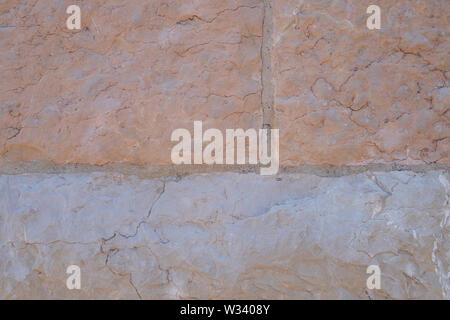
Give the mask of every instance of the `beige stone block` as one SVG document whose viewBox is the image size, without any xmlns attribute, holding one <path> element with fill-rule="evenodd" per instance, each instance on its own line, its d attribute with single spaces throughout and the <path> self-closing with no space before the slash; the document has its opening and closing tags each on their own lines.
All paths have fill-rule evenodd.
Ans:
<svg viewBox="0 0 450 320">
<path fill-rule="evenodd" d="M 138 164 L 171 164 L 170 151 L 173 144 L 170 140 L 171 132 L 178 127 L 192 130 L 193 120 L 202 120 L 205 128 L 261 128 L 261 113 L 260 54 L 262 30 L 263 4 L 258 0 L 129 1 L 91 1 L 81 4 L 81 30 L 68 30 L 66 26 L 66 3 L 51 1 L 26 2 L 8 1 L 0 6 L 0 56 L 2 71 L 0 82 L 0 162 L 17 162 L 38 160 L 49 161 L 57 164 L 76 163 L 103 165 L 112 162 L 126 162 Z"/>
<path fill-rule="evenodd" d="M 342 1 L 320 0 L 290 1 L 274 1 L 273 67 L 275 92 L 275 126 L 280 129 L 281 165 L 292 166 L 304 164 L 356 165 L 377 162 L 396 162 L 404 164 L 437 163 L 448 163 L 450 159 L 448 144 L 450 130 L 448 114 L 450 99 L 448 88 L 449 51 L 448 30 L 449 2 L 444 0 L 428 1 L 380 1 L 376 3 L 381 9 L 381 30 L 369 30 L 366 25 L 368 7 L 374 1 L 348 0 Z"/>
</svg>

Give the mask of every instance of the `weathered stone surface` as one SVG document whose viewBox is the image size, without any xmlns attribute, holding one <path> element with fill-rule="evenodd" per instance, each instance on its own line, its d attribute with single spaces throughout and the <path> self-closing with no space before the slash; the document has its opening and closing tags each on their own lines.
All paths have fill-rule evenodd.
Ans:
<svg viewBox="0 0 450 320">
<path fill-rule="evenodd" d="M 159 0 L 155 1 L 127 0 L 114 1 L 98 0 L 81 3 L 82 31 L 71 31 L 66 28 L 68 2 L 62 1 L 10 1 L 0 3 L 0 55 L 2 76 L 0 80 L 0 162 L 44 160 L 60 164 L 69 163 L 102 164 L 113 162 L 148 163 L 155 165 L 170 164 L 170 132 L 179 127 L 192 129 L 193 120 L 203 120 L 205 127 L 224 128 L 261 128 L 261 113 L 260 54 L 262 30 L 263 6 L 260 0 Z"/>
<path fill-rule="evenodd" d="M 158 165 L 170 164 L 170 132 L 179 127 L 192 129 L 193 120 L 202 120 L 208 128 L 260 128 L 263 121 L 261 100 L 262 90 L 262 45 L 264 5 L 263 0 L 127 1 L 92 1 L 82 4 L 82 31 L 76 32 L 66 29 L 66 3 L 50 1 L 10 1 L 0 4 L 0 50 L 2 77 L 0 81 L 0 163 L 42 160 L 57 164 L 76 163 L 99 165 L 118 162 Z M 378 1 L 382 15 L 382 30 L 368 30 L 366 26 L 368 0 L 284 0 L 273 2 L 273 28 L 264 37 L 273 36 L 266 83 L 272 82 L 275 89 L 274 115 L 267 111 L 263 119 L 281 130 L 281 165 L 317 164 L 352 165 L 376 162 L 395 162 L 408 164 L 449 163 L 449 67 L 448 16 L 450 8 L 447 0 Z M 266 100 L 271 100 L 271 92 L 266 88 Z"/>
<path fill-rule="evenodd" d="M 281 164 L 291 166 L 302 164 L 363 164 L 371 162 L 396 162 L 408 164 L 427 163 L 448 163 L 450 159 L 449 149 L 449 111 L 450 101 L 449 88 L 450 45 L 449 41 L 448 18 L 450 8 L 448 0 L 420 0 L 416 1 L 400 0 L 383 0 L 375 2 L 367 0 L 285 0 L 273 1 L 274 13 L 273 55 L 272 62 L 275 91 L 275 125 L 280 128 Z M 367 9 L 372 3 L 381 7 L 381 30 L 370 30 L 366 27 Z"/>
<path fill-rule="evenodd" d="M 441 170 L 425 173 L 402 172 L 368 173 L 338 177 L 321 177 L 303 174 L 284 174 L 277 177 L 230 173 L 194 175 L 182 178 L 148 179 L 109 173 L 8 175 L 0 175 L 0 298 L 144 298 L 305 298 L 309 299 L 340 298 L 374 299 L 397 298 L 449 298 L 449 218 L 450 176 Z M 65 286 L 67 265 L 80 265 L 82 274 L 82 290 L 68 290 Z M 367 290 L 366 285 L 366 267 L 373 264 L 380 265 L 382 290 Z"/>
<path fill-rule="evenodd" d="M 449 144 L 449 0 L 379 0 L 383 29 L 370 31 L 366 27 L 368 0 L 154 0 L 95 0 L 81 3 L 82 31 L 69 31 L 66 27 L 66 1 L 25 1 L 7 0 L 0 4 L 0 292 L 0 299 L 101 299 L 219 299 L 449 299 L 450 257 L 449 224 L 450 207 Z M 191 129 L 194 120 L 202 120 L 205 128 L 280 128 L 281 164 L 283 173 L 269 178 L 248 172 L 254 167 L 171 167 L 170 136 L 175 128 Z M 75 264 L 82 268 L 82 290 L 66 289 L 66 267 Z M 369 290 L 366 286 L 368 265 L 381 267 L 381 290 Z M 235 170 L 240 173 L 213 173 L 217 170 Z M 176 176 L 200 171 L 209 173 Z"/>
</svg>

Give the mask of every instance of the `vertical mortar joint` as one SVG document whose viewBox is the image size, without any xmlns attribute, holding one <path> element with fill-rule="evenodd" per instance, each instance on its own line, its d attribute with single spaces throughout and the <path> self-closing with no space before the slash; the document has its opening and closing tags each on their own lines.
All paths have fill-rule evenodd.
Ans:
<svg viewBox="0 0 450 320">
<path fill-rule="evenodd" d="M 262 92 L 261 96 L 263 120 L 263 128 L 268 129 L 272 128 L 274 123 L 274 88 L 272 80 L 273 79 L 272 66 L 273 29 L 273 11 L 272 0 L 264 0 L 263 34 L 261 49 L 262 66 L 261 75 Z"/>
</svg>

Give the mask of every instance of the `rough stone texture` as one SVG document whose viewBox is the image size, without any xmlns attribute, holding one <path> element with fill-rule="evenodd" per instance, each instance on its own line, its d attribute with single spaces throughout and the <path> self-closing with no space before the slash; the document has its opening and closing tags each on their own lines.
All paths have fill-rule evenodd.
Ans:
<svg viewBox="0 0 450 320">
<path fill-rule="evenodd" d="M 67 1 L 34 0 L 26 1 L 9 0 L 0 2 L 0 284 L 0 299 L 72 298 L 141 299 L 183 298 L 278 299 L 449 299 L 450 255 L 449 226 L 450 205 L 449 146 L 449 26 L 450 6 L 449 0 L 377 0 L 382 16 L 382 29 L 369 31 L 366 27 L 368 0 L 96 0 L 79 2 L 82 14 L 82 31 L 70 31 L 65 28 Z M 171 166 L 171 134 L 175 128 L 191 129 L 194 120 L 202 120 L 205 128 L 280 128 L 281 175 L 266 178 L 252 173 L 258 166 Z M 66 289 L 66 267 L 73 264 L 82 267 L 82 291 Z M 366 289 L 366 267 L 379 264 L 382 272 L 381 290 Z"/>
<path fill-rule="evenodd" d="M 448 299 L 450 263 L 449 220 L 450 175 L 442 171 L 420 173 L 406 172 L 367 173 L 335 178 L 303 174 L 284 174 L 277 177 L 230 173 L 194 175 L 182 178 L 147 179 L 111 173 L 7 175 L 0 176 L 0 299 L 31 298 L 303 298 L 309 299 L 340 298 L 374 299 L 425 298 Z M 81 267 L 82 289 L 69 291 L 65 286 L 67 265 L 76 264 Z M 382 290 L 366 290 L 366 267 L 372 264 L 380 265 Z"/>
<path fill-rule="evenodd" d="M 275 126 L 280 128 L 281 165 L 294 166 L 300 164 L 363 164 L 371 162 L 395 162 L 408 164 L 427 163 L 448 163 L 450 159 L 449 132 L 449 109 L 450 105 L 449 76 L 450 59 L 449 24 L 450 4 L 448 0 L 383 0 L 374 2 L 370 0 L 284 0 L 274 2 L 273 66 L 275 93 Z M 371 3 L 381 7 L 381 30 L 369 30 L 366 26 L 366 10 Z"/>
<path fill-rule="evenodd" d="M 100 0 L 81 3 L 82 31 L 71 31 L 66 28 L 66 9 L 69 4 L 64 1 L 8 1 L 0 3 L 0 54 L 2 75 L 0 82 L 0 162 L 9 162 L 42 160 L 59 164 L 70 163 L 103 164 L 113 162 L 124 162 L 155 165 L 170 164 L 171 132 L 178 127 L 192 129 L 194 120 L 203 120 L 205 127 L 224 128 L 260 128 L 262 123 L 261 110 L 261 47 L 263 4 L 257 0 L 161 0 L 151 1 L 133 0 L 110 1 Z"/>
<path fill-rule="evenodd" d="M 0 163 L 42 160 L 57 164 L 76 163 L 100 165 L 119 162 L 138 164 L 170 165 L 170 132 L 179 127 L 192 129 L 193 120 L 203 120 L 206 128 L 259 128 L 264 124 L 280 128 L 281 166 L 294 166 L 305 164 L 357 165 L 378 162 L 413 164 L 428 163 L 449 163 L 449 109 L 450 105 L 448 19 L 450 8 L 448 0 L 381 0 L 382 30 L 370 30 L 366 27 L 368 0 L 225 0 L 91 1 L 81 4 L 83 29 L 79 32 L 66 30 L 65 1 L 19 1 L 7 0 L 0 5 L 0 51 L 2 77 L 0 81 Z"/>
</svg>

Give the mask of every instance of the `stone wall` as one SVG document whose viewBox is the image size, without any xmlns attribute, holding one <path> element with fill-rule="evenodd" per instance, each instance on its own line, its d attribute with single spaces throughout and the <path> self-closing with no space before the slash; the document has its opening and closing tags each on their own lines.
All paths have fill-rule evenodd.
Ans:
<svg viewBox="0 0 450 320">
<path fill-rule="evenodd" d="M 152 0 L 29 1 L 7 0 L 0 3 L 0 195 L 0 299 L 219 299 L 449 299 L 450 251 L 449 231 L 450 181 L 449 2 L 445 0 Z M 171 133 L 179 127 L 192 131 L 194 121 L 202 121 L 204 129 L 279 129 L 280 169 L 276 176 L 260 176 L 259 165 L 173 165 Z M 81 30 L 68 30 L 66 8 L 73 3 L 81 7 Z M 381 30 L 368 30 L 366 8 L 373 3 L 381 8 Z M 69 290 L 66 286 L 68 265 L 78 265 L 81 270 L 81 290 Z M 381 271 L 381 289 L 367 289 L 367 266 L 378 265 Z"/>
</svg>

